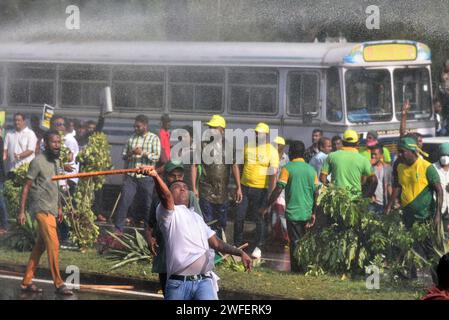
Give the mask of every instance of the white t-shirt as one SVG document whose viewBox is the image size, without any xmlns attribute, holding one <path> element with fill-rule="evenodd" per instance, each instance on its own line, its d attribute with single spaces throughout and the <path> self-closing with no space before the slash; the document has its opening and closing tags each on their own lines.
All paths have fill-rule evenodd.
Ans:
<svg viewBox="0 0 449 320">
<path fill-rule="evenodd" d="M 34 159 L 35 155 L 35 150 L 37 142 L 37 138 L 35 134 L 32 130 L 27 127 L 20 131 L 8 132 L 5 139 L 4 148 L 8 153 L 8 171 L 18 167 L 25 163 L 29 163 Z M 20 160 L 15 160 L 15 154 L 19 154 L 29 150 L 34 152 L 29 156 Z"/>
<path fill-rule="evenodd" d="M 449 194 L 446 190 L 447 183 L 448 185 L 449 183 L 449 171 L 445 171 L 442 167 L 439 161 L 433 164 L 437 171 L 439 175 L 443 191 L 443 199 L 442 210 L 441 210 L 443 214 L 448 210 L 449 210 Z"/>
<path fill-rule="evenodd" d="M 67 174 L 71 174 L 78 173 L 79 171 L 79 163 L 76 162 L 76 158 L 79 152 L 79 147 L 78 143 L 72 134 L 66 134 L 64 137 L 64 145 L 70 150 L 73 155 L 73 159 L 69 164 L 75 169 L 71 172 L 64 172 Z M 76 179 L 69 179 L 77 184 L 78 181 L 77 177 Z"/>
<path fill-rule="evenodd" d="M 210 249 L 208 241 L 215 233 L 204 221 L 201 216 L 194 212 L 193 208 L 190 209 L 183 205 L 175 205 L 174 210 L 167 210 L 159 203 L 156 212 L 156 218 L 160 229 L 164 238 L 166 249 L 167 279 L 172 275 L 179 274 L 193 263 L 206 254 L 208 259 L 208 264 L 205 270 L 205 273 L 212 271 L 214 267 L 214 250 Z"/>
</svg>

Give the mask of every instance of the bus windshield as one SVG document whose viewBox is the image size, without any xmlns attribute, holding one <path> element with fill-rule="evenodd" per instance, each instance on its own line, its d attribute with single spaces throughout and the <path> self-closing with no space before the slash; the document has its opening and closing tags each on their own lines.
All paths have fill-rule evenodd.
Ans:
<svg viewBox="0 0 449 320">
<path fill-rule="evenodd" d="M 346 89 L 346 100 L 348 120 L 355 123 L 360 122 L 378 122 L 389 121 L 393 119 L 391 85 L 390 74 L 388 70 L 384 69 L 369 70 L 363 69 L 352 69 L 347 71 L 345 75 Z"/>
<path fill-rule="evenodd" d="M 428 69 L 424 68 L 408 68 L 406 69 L 398 69 L 394 70 L 393 75 L 395 90 L 395 95 L 396 115 L 399 120 L 401 117 L 401 111 L 404 100 L 409 100 L 411 107 L 407 114 L 407 119 L 409 120 L 430 119 L 432 112 L 429 73 Z"/>
</svg>

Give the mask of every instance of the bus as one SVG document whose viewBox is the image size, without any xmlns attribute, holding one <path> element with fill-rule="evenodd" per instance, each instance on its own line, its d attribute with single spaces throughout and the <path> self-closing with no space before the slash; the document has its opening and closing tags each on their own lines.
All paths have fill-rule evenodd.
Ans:
<svg viewBox="0 0 449 320">
<path fill-rule="evenodd" d="M 194 120 L 206 122 L 212 114 L 221 114 L 226 118 L 229 128 L 254 128 L 257 123 L 262 121 L 279 130 L 279 134 L 288 139 L 300 139 L 310 145 L 312 129 L 320 127 L 329 138 L 349 128 L 359 131 L 362 140 L 370 129 L 378 131 L 381 140 L 387 143 L 398 136 L 402 105 L 406 98 L 411 104 L 407 124 L 409 130 L 417 131 L 426 136 L 435 136 L 435 128 L 432 107 L 431 54 L 428 46 L 419 42 L 400 40 L 387 40 L 358 43 L 350 43 L 345 41 L 312 43 L 205 42 L 46 42 L 42 41 L 3 43 L 0 47 L 0 107 L 7 112 L 9 121 L 13 113 L 19 111 L 29 115 L 41 114 L 43 105 L 48 104 L 55 107 L 55 113 L 82 120 L 94 119 L 98 116 L 105 86 L 111 88 L 114 111 L 106 119 L 105 129 L 112 147 L 112 157 L 115 168 L 122 168 L 121 151 L 126 140 L 132 133 L 134 116 L 145 113 L 150 119 L 150 131 L 154 132 L 160 127 L 159 119 L 164 112 L 170 114 L 174 128 L 191 124 Z M 109 178 L 109 183 L 120 184 L 120 177 Z"/>
</svg>

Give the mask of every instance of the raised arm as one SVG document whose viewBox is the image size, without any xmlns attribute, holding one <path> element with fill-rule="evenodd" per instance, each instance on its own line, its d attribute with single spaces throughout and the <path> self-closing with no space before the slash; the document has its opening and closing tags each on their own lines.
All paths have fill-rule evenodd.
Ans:
<svg viewBox="0 0 449 320">
<path fill-rule="evenodd" d="M 152 177 L 155 183 L 155 188 L 158 195 L 160 199 L 162 206 L 167 210 L 174 210 L 174 200 L 172 195 L 168 187 L 159 175 L 156 170 L 153 166 L 143 166 L 139 168 L 138 173 L 150 176 Z"/>
<path fill-rule="evenodd" d="M 403 105 L 402 110 L 402 114 L 400 126 L 400 135 L 401 137 L 405 135 L 407 130 L 406 128 L 407 114 L 408 111 L 411 107 L 409 100 L 406 100 Z"/>
<path fill-rule="evenodd" d="M 192 164 L 194 165 L 191 165 L 191 171 L 187 174 L 190 174 L 192 183 L 192 191 L 197 198 L 199 198 L 199 191 L 198 191 L 196 183 L 197 179 L 198 169 L 196 164 Z"/>
<path fill-rule="evenodd" d="M 104 115 L 101 113 L 99 116 L 96 127 L 95 128 L 95 132 L 103 132 L 104 125 L 105 121 Z"/>
</svg>

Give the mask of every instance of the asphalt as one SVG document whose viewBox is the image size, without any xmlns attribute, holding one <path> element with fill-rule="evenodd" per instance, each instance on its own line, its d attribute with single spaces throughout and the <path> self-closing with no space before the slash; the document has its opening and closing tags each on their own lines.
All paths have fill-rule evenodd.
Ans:
<svg viewBox="0 0 449 320">
<path fill-rule="evenodd" d="M 21 277 L 8 274 L 2 274 L 0 270 L 0 300 L 132 300 L 161 300 L 162 297 L 144 295 L 142 294 L 137 294 L 134 292 L 130 293 L 99 290 L 75 290 L 73 296 L 62 296 L 55 293 L 55 288 L 50 280 L 38 279 L 33 280 L 36 285 L 44 291 L 41 293 L 30 293 L 24 292 L 20 289 Z"/>
</svg>

